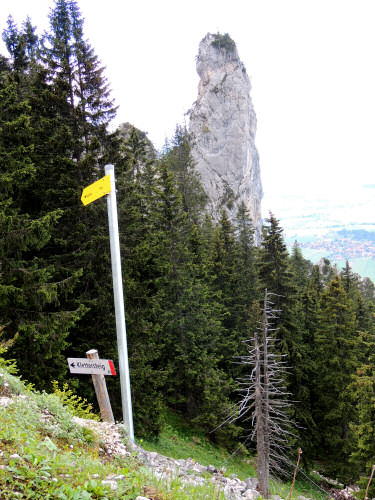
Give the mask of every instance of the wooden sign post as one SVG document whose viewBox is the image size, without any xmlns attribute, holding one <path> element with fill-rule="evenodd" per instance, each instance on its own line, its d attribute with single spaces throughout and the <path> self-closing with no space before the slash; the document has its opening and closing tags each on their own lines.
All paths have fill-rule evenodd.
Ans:
<svg viewBox="0 0 375 500">
<path fill-rule="evenodd" d="M 100 374 L 92 374 L 92 379 L 94 386 L 98 402 L 100 409 L 102 420 L 106 422 L 115 423 L 112 411 L 107 389 L 104 375 Z M 99 359 L 98 350 L 92 349 L 88 351 L 87 350 L 86 355 L 88 359 Z"/>
<path fill-rule="evenodd" d="M 108 422 L 115 423 L 111 407 L 107 389 L 104 375 L 117 375 L 112 360 L 105 360 L 99 359 L 98 350 L 92 349 L 86 352 L 87 358 L 67 358 L 70 373 L 77 374 L 91 374 L 101 414 L 102 420 Z"/>
</svg>

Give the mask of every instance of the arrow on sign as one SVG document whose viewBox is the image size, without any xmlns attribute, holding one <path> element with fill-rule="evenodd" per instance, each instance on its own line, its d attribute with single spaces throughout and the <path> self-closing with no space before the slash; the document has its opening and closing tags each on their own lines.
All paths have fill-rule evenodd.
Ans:
<svg viewBox="0 0 375 500">
<path fill-rule="evenodd" d="M 70 373 L 92 374 L 111 375 L 116 375 L 115 367 L 112 360 L 93 359 L 83 358 L 67 358 Z"/>
<path fill-rule="evenodd" d="M 92 202 L 101 197 L 110 193 L 111 189 L 110 174 L 109 174 L 90 185 L 85 188 L 82 193 L 81 200 L 84 205 L 87 205 Z"/>
</svg>

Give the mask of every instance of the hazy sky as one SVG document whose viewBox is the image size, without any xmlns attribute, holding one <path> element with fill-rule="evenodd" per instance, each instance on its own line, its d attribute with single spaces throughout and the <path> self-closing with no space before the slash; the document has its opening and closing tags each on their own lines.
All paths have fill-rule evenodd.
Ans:
<svg viewBox="0 0 375 500">
<path fill-rule="evenodd" d="M 200 41 L 207 32 L 228 32 L 235 42 L 252 82 L 252 97 L 258 121 L 256 142 L 260 157 L 262 178 L 266 199 L 277 193 L 296 192 L 307 197 L 343 190 L 361 183 L 374 183 L 375 145 L 375 0 L 178 0 L 77 0 L 85 21 L 85 34 L 104 65 L 116 103 L 120 106 L 116 124 L 127 121 L 147 132 L 157 148 L 163 145 L 165 137 L 171 137 L 177 123 L 183 123 L 185 113 L 196 99 L 198 80 L 195 68 L 195 59 Z M 54 0 L 2 0 L 0 7 L 0 27 L 5 28 L 7 15 L 11 13 L 17 22 L 22 22 L 28 13 L 40 33 L 48 26 L 48 12 Z"/>
</svg>

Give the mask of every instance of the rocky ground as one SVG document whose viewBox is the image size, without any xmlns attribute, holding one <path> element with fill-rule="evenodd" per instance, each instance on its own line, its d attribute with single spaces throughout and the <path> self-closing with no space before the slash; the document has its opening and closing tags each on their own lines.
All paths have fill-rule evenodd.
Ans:
<svg viewBox="0 0 375 500">
<path fill-rule="evenodd" d="M 124 433 L 122 424 L 114 424 L 73 417 L 74 421 L 79 425 L 87 427 L 97 433 L 102 444 L 99 451 L 103 458 L 107 459 L 119 455 L 133 456 L 154 475 L 158 478 L 166 482 L 178 477 L 184 483 L 189 483 L 193 485 L 201 485 L 210 482 L 217 486 L 217 490 L 224 492 L 226 498 L 233 500 L 253 499 L 261 495 L 256 491 L 257 482 L 256 478 L 249 478 L 245 481 L 241 481 L 234 474 L 230 477 L 225 477 L 225 470 L 218 470 L 212 466 L 204 466 L 189 458 L 177 460 L 172 458 L 163 456 L 155 452 L 147 452 L 134 443 L 125 444 L 123 439 Z M 8 384 L 4 383 L 1 390 L 0 405 L 7 406 L 14 397 L 26 399 L 26 396 L 13 396 L 8 389 Z M 109 485 L 112 489 L 116 489 L 119 481 L 125 480 L 125 475 L 109 476 L 103 482 Z M 150 500 L 145 497 L 139 497 L 135 500 Z"/>
<path fill-rule="evenodd" d="M 79 425 L 87 427 L 99 435 L 102 444 L 99 451 L 105 459 L 119 455 L 132 455 L 156 477 L 166 482 L 178 477 L 184 483 L 195 485 L 214 484 L 217 490 L 224 493 L 226 499 L 233 500 L 254 499 L 261 496 L 257 490 L 257 478 L 251 477 L 243 481 L 233 474 L 227 477 L 224 468 L 220 470 L 211 465 L 204 466 L 191 459 L 176 459 L 164 456 L 155 452 L 149 452 L 134 443 L 124 443 L 124 433 L 122 424 L 113 424 L 74 417 L 74 421 Z M 333 490 L 328 493 L 338 500 L 354 500 L 351 489 L 346 490 Z M 115 490 L 119 482 L 125 479 L 125 476 L 109 476 L 103 482 Z M 6 393 L 6 384 L 4 384 L 0 405 L 8 405 L 13 395 Z M 278 495 L 272 495 L 271 500 L 282 500 Z M 136 500 L 149 500 L 148 498 L 139 496 Z M 298 497 L 298 500 L 308 500 L 303 497 Z"/>
<path fill-rule="evenodd" d="M 112 424 L 75 418 L 75 421 L 81 425 L 86 426 L 99 433 L 104 442 L 104 447 L 101 451 L 111 456 L 118 454 L 135 454 L 138 460 L 152 472 L 157 478 L 168 481 L 172 478 L 177 477 L 183 482 L 195 485 L 202 485 L 209 482 L 215 485 L 218 491 L 222 491 L 227 499 L 234 500 L 254 499 L 260 496 L 259 492 L 256 490 L 257 484 L 257 478 L 249 478 L 244 481 L 242 481 L 233 474 L 229 478 L 225 474 L 225 469 L 218 470 L 211 465 L 203 466 L 190 458 L 186 459 L 176 459 L 164 456 L 155 452 L 149 452 L 132 443 L 127 445 L 123 443 L 121 428 L 118 424 Z M 107 478 L 107 482 L 114 490 L 117 486 L 117 482 L 122 480 L 121 476 Z M 278 500 L 281 498 L 273 494 L 272 500 Z M 149 500 L 145 497 L 139 497 L 135 500 Z M 302 496 L 299 500 L 305 500 Z"/>
<path fill-rule="evenodd" d="M 218 470 L 211 465 L 204 466 L 191 459 L 176 459 L 164 456 L 155 452 L 149 452 L 132 443 L 125 445 L 123 439 L 120 425 L 75 418 L 77 423 L 86 426 L 99 433 L 104 443 L 102 452 L 110 456 L 118 454 L 135 454 L 138 460 L 149 469 L 158 478 L 167 481 L 174 477 L 178 477 L 183 482 L 195 485 L 202 485 L 209 482 L 215 485 L 218 491 L 222 491 L 228 500 L 254 499 L 261 496 L 257 490 L 257 478 L 252 477 L 242 481 L 233 474 L 229 478 L 225 474 L 225 469 Z M 337 500 L 357 500 L 353 495 L 355 489 L 348 487 L 344 489 L 332 489 L 326 494 Z M 113 489 L 117 488 L 117 482 L 123 480 L 121 476 L 106 478 Z M 282 500 L 278 495 L 272 495 L 270 500 Z M 139 497 L 135 500 L 150 500 L 146 497 Z M 300 495 L 297 500 L 309 500 Z"/>
<path fill-rule="evenodd" d="M 189 458 L 185 460 L 166 457 L 155 452 L 149 452 L 132 443 L 125 445 L 122 438 L 122 432 L 119 425 L 74 418 L 78 424 L 86 426 L 99 433 L 104 443 L 103 448 L 101 452 L 111 456 L 118 455 L 127 455 L 134 454 L 141 463 L 149 469 L 157 478 L 168 481 L 172 478 L 177 477 L 183 482 L 195 485 L 200 485 L 210 482 L 217 486 L 218 491 L 222 491 L 228 499 L 234 500 L 241 499 L 252 499 L 261 495 L 256 491 L 257 482 L 257 478 L 249 478 L 243 482 L 234 475 L 230 477 L 225 477 L 225 470 L 218 470 L 212 466 L 204 466 Z M 122 480 L 121 476 L 106 479 L 108 484 L 109 483 L 114 490 L 117 486 L 117 482 Z M 142 500 L 147 497 L 138 497 L 138 500 Z"/>
</svg>

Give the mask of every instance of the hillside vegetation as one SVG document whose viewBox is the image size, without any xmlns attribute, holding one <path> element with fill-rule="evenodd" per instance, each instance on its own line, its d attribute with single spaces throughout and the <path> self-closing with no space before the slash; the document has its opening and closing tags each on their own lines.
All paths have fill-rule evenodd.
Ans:
<svg viewBox="0 0 375 500">
<path fill-rule="evenodd" d="M 273 420 L 273 437 L 283 438 L 286 468 L 270 472 L 282 478 L 292 476 L 297 452 L 301 447 L 304 471 L 314 469 L 345 484 L 359 483 L 362 497 L 375 459 L 375 405 L 375 323 L 374 284 L 354 273 L 348 264 L 337 270 L 325 259 L 319 267 L 304 259 L 297 244 L 289 255 L 277 216 L 271 213 L 264 222 L 261 246 L 254 246 L 254 227 L 244 203 L 240 206 L 234 223 L 230 221 L 224 207 L 218 222 L 205 210 L 207 200 L 191 157 L 192 139 L 183 127 L 177 127 L 175 135 L 158 154 L 144 135 L 129 125 L 110 133 L 110 123 L 117 112 L 101 64 L 84 35 L 82 17 L 75 0 L 56 0 L 51 10 L 49 31 L 40 37 L 29 19 L 19 28 L 10 17 L 3 34 L 8 53 L 0 56 L 0 327 L 4 341 L 14 341 L 4 356 L 15 359 L 21 375 L 40 391 L 53 392 L 53 381 L 68 385 L 94 405 L 93 388 L 88 376 L 70 377 L 66 357 L 83 357 L 88 350 L 97 348 L 100 358 L 118 361 L 106 203 L 105 196 L 84 207 L 80 200 L 83 188 L 103 177 L 105 164 L 115 164 L 134 426 L 137 439 L 157 440 L 164 434 L 170 414 L 178 415 L 215 444 L 232 453 L 241 445 L 252 457 L 256 451 L 252 405 L 239 417 L 239 386 L 245 380 L 251 397 L 254 364 L 242 361 L 261 321 L 265 289 L 273 301 L 273 316 L 265 346 L 272 345 L 275 362 L 284 360 L 288 368 L 269 397 L 294 401 L 287 414 L 295 430 L 289 435 Z M 106 377 L 116 420 L 122 416 L 119 377 Z M 54 444 L 60 452 L 48 451 L 48 461 L 63 459 L 62 446 L 86 447 L 85 436 L 76 435 L 77 446 L 67 437 Z M 17 446 L 30 447 L 26 426 L 18 429 Z M 35 403 L 20 421 L 35 421 Z M 43 426 L 40 437 L 52 439 Z M 9 456 L 16 450 L 9 444 Z M 368 496 L 375 496 L 373 484 Z M 9 432 L 6 424 L 0 432 Z"/>
<path fill-rule="evenodd" d="M 37 393 L 18 378 L 9 374 L 7 368 L 1 367 L 0 372 L 0 490 L 2 499 L 26 498 L 31 499 L 62 499 L 66 500 L 113 499 L 133 499 L 146 496 L 149 500 L 224 498 L 213 486 L 199 487 L 185 485 L 177 478 L 173 478 L 169 481 L 163 481 L 152 475 L 137 458 L 135 453 L 121 450 L 121 453 L 107 453 L 103 435 L 77 423 L 74 416 L 77 408 L 73 403 L 70 408 L 62 404 L 61 399 L 55 394 Z M 126 443 L 125 432 L 123 438 Z"/>
<path fill-rule="evenodd" d="M 224 499 L 224 494 L 219 488 L 208 481 L 205 486 L 195 486 L 184 483 L 177 477 L 160 479 L 144 466 L 130 446 L 126 447 L 126 434 L 121 435 L 124 446 L 118 447 L 107 429 L 119 431 L 121 427 L 109 424 L 100 424 L 85 403 L 58 391 L 53 394 L 39 393 L 10 373 L 15 370 L 5 366 L 1 359 L 0 378 L 0 488 L 2 500 L 15 498 L 80 500 L 89 499 L 136 499 L 139 495 L 153 500 Z M 250 455 L 233 457 L 224 449 L 211 444 L 199 430 L 184 423 L 181 419 L 171 415 L 167 426 L 157 442 L 141 442 L 142 446 L 178 458 L 190 458 L 226 472 L 229 477 L 234 474 L 243 479 L 254 476 L 253 460 Z M 322 500 L 328 497 L 310 481 L 297 481 L 292 499 L 302 495 L 313 499 Z M 292 483 L 285 484 L 274 480 L 270 490 L 285 499 L 289 494 Z M 95 418 L 83 426 L 82 421 L 76 418 L 77 412 L 80 416 Z"/>
</svg>

